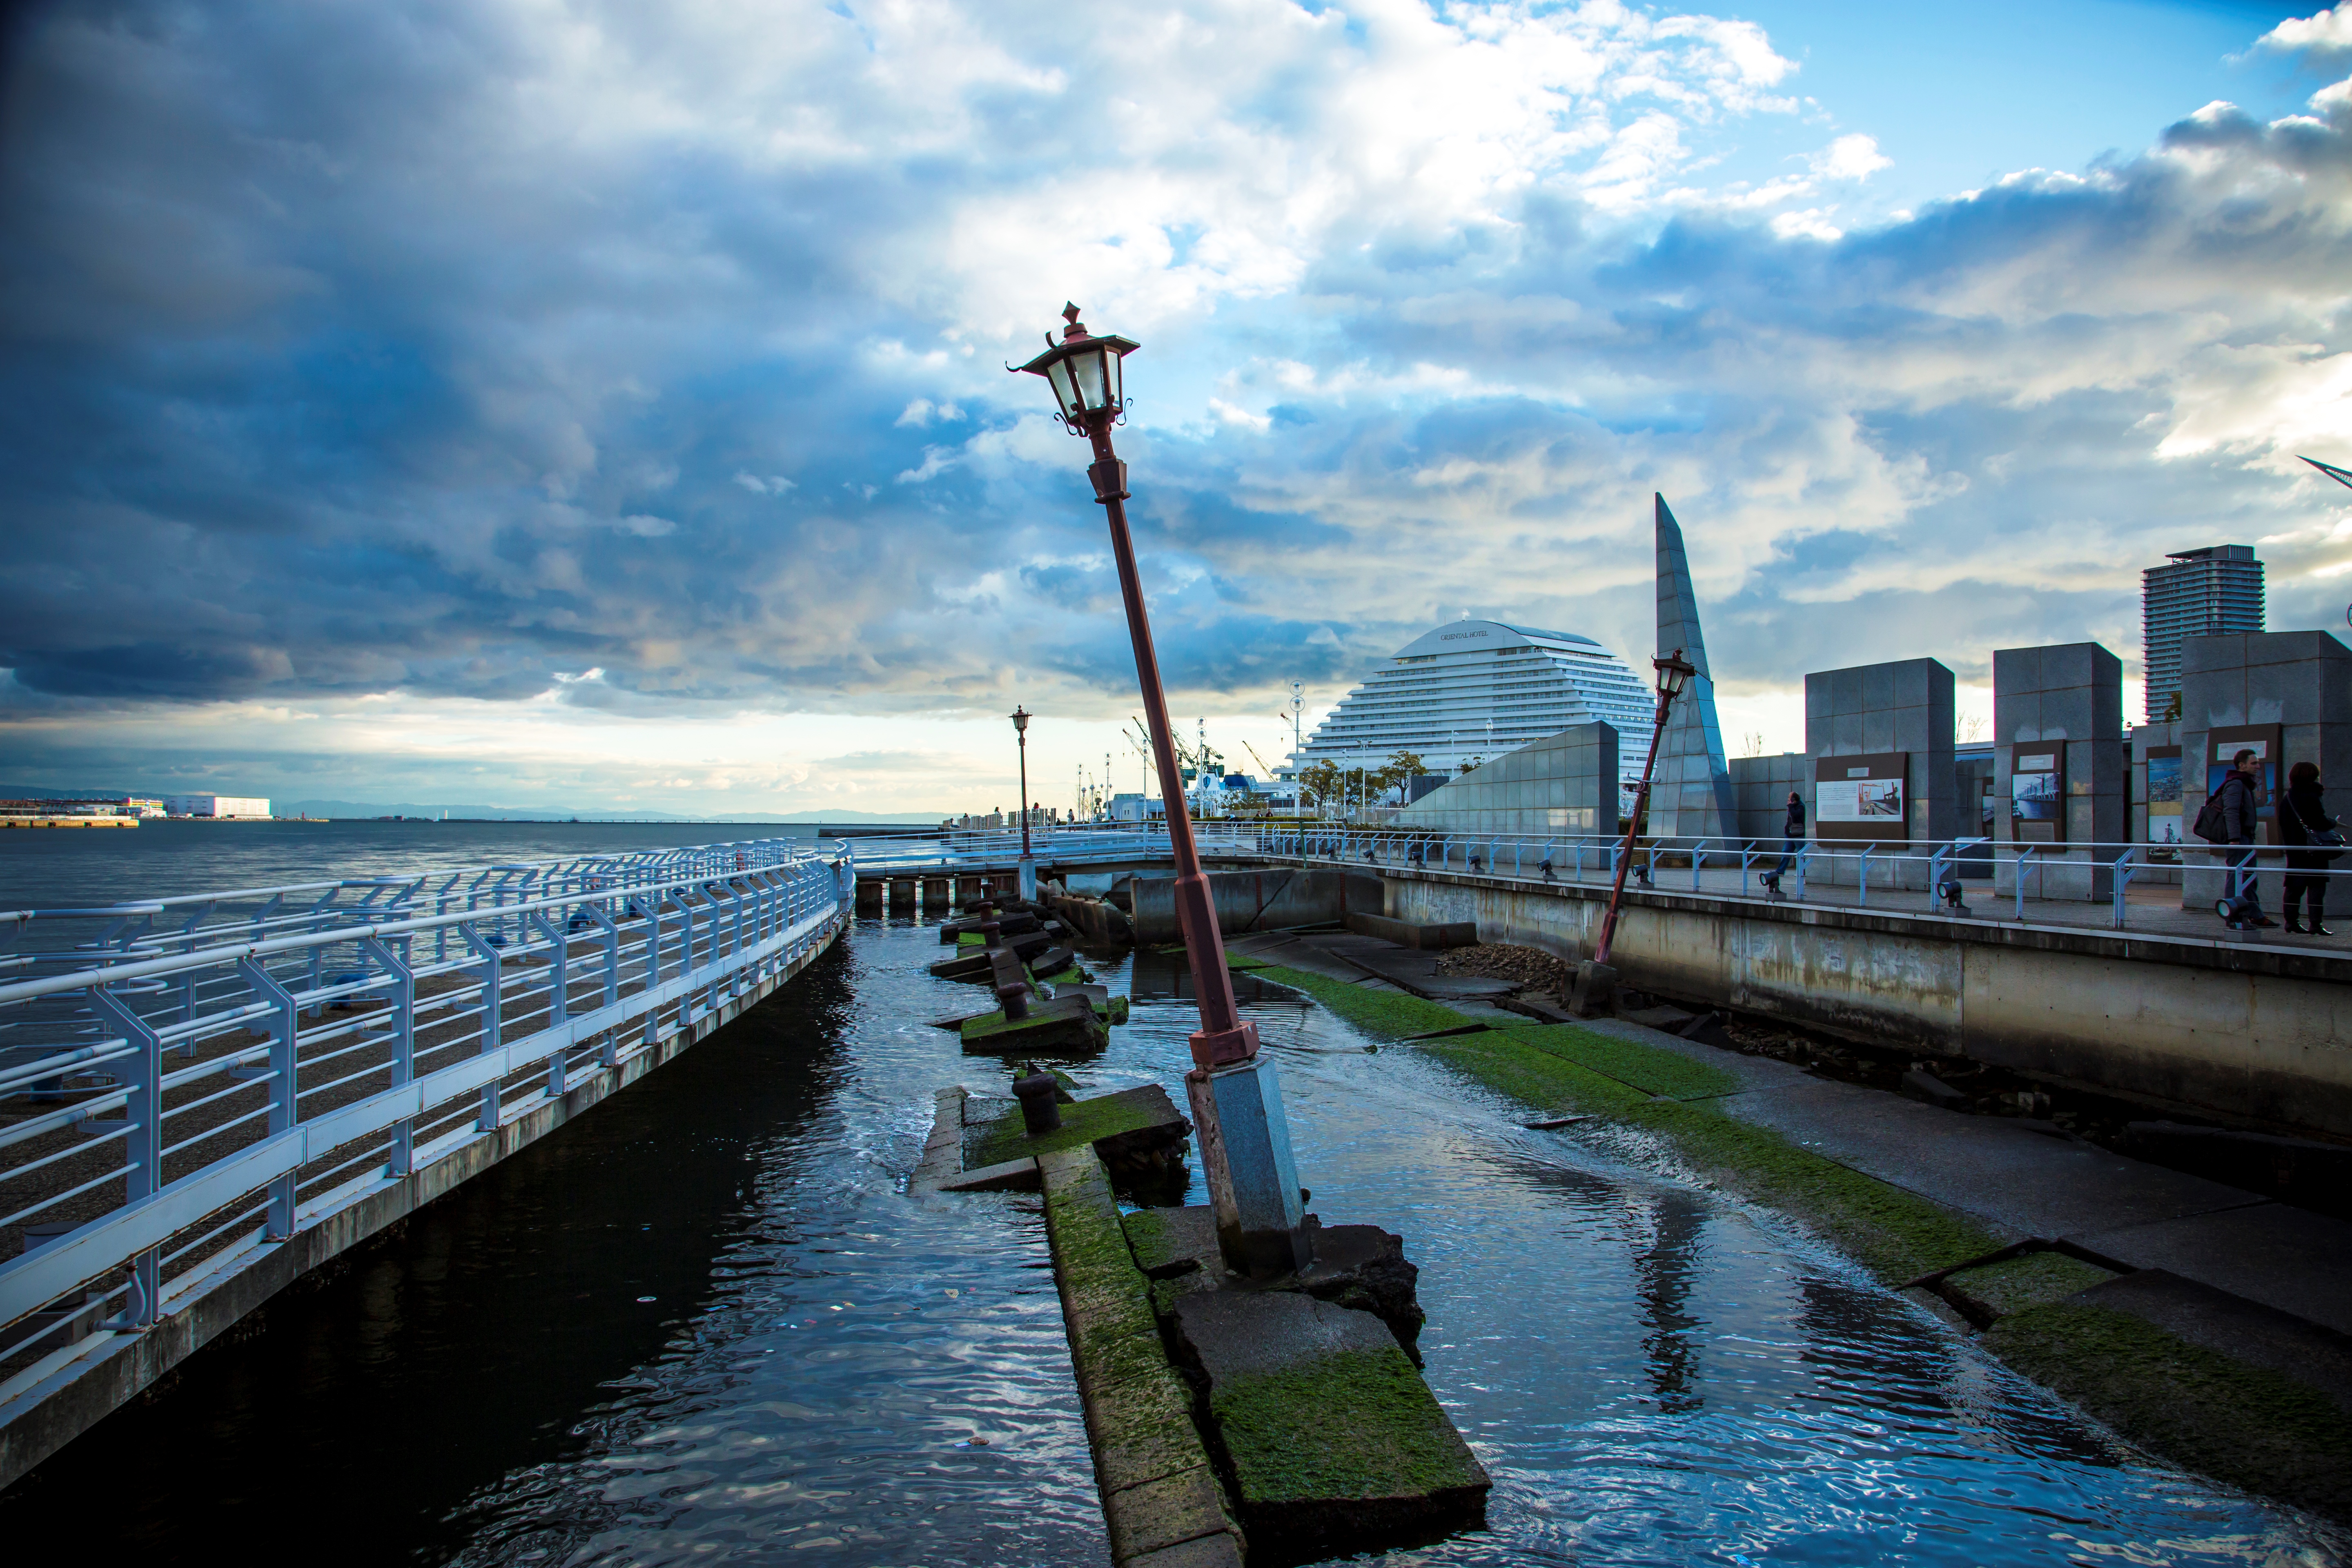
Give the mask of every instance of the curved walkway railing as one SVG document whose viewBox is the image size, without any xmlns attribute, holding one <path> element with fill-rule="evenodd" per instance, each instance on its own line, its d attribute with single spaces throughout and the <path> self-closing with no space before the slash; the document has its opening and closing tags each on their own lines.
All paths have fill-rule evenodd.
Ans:
<svg viewBox="0 0 2352 1568">
<path fill-rule="evenodd" d="M 789 973 L 842 927 L 852 899 L 845 848 L 800 838 L 209 894 L 87 909 L 0 914 L 0 1105 L 14 1113 L 0 1124 L 0 1409 L 91 1330 L 139 1331 L 278 1242 L 585 1084 Z"/>
</svg>

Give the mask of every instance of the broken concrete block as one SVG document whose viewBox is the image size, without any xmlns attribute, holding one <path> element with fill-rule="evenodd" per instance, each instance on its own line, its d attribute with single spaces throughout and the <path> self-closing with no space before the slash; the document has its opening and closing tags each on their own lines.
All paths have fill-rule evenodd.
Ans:
<svg viewBox="0 0 2352 1568">
<path fill-rule="evenodd" d="M 1255 1548 L 1296 1560 L 1424 1542 L 1481 1524 L 1490 1480 L 1380 1319 L 1292 1291 L 1196 1290 L 1173 1303 L 1179 1351 L 1207 1378 L 1209 1410 L 1236 1483 L 1243 1525 Z"/>
<path fill-rule="evenodd" d="M 1108 1026 L 1085 997 L 1076 995 L 1030 1003 L 1027 1017 L 1009 1020 L 1002 1010 L 963 1020 L 959 1027 L 963 1049 L 967 1054 L 1016 1055 L 1031 1053 L 1066 1054 L 1093 1053 L 1104 1049 L 1108 1042 Z"/>
</svg>

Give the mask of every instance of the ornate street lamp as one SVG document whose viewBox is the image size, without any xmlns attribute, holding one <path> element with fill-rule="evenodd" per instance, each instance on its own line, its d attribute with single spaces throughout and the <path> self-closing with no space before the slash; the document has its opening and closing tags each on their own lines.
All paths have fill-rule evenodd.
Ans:
<svg viewBox="0 0 2352 1568">
<path fill-rule="evenodd" d="M 1094 460 L 1087 471 L 1097 500 L 1105 509 L 1154 760 L 1161 781 L 1176 878 L 1172 894 L 1201 1015 L 1201 1027 L 1189 1040 L 1195 1066 L 1185 1079 L 1223 1251 L 1231 1265 L 1255 1275 L 1280 1274 L 1306 1266 L 1312 1255 L 1273 1064 L 1261 1057 L 1255 1027 L 1239 1018 L 1213 895 L 1203 873 L 1181 785 L 1181 774 L 1123 502 L 1129 498 L 1126 465 L 1115 455 L 1110 430 L 1125 417 L 1121 362 L 1140 344 L 1118 335 L 1093 336 L 1080 321 L 1078 306 L 1067 303 L 1060 342 L 1048 333 L 1046 352 L 1014 370 L 1044 377 L 1053 390 L 1059 420 L 1071 434 L 1089 440 Z"/>
<path fill-rule="evenodd" d="M 1025 731 L 1032 717 L 1017 703 L 1016 708 L 1010 717 L 1016 732 L 1020 760 L 1020 810 L 1022 827 L 1022 847 L 1018 870 L 1019 895 L 1025 900 L 1034 900 L 1036 894 L 1035 876 L 1030 839 L 1030 808 L 1025 779 Z"/>
<path fill-rule="evenodd" d="M 1633 857 L 1636 838 L 1645 820 L 1654 768 L 1672 706 L 1697 669 L 1682 658 L 1683 649 L 1677 648 L 1671 657 L 1654 659 L 1659 698 L 1654 725 L 1654 731 L 1637 793 L 1633 813 L 1628 825 L 1612 892 L 1591 962 L 1597 965 L 1608 964 L 1626 879 Z"/>
</svg>

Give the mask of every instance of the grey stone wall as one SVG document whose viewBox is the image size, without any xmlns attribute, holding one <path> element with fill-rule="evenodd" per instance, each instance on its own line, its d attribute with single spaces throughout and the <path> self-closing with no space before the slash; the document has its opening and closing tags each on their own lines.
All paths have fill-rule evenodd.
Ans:
<svg viewBox="0 0 2352 1568">
<path fill-rule="evenodd" d="M 1903 752 L 1907 756 L 1907 835 L 1915 854 L 1924 857 L 1954 836 L 1955 683 L 1952 672 L 1935 659 L 1922 658 L 1806 675 L 1807 792 L 1809 812 L 1818 837 L 1818 814 L 1812 811 L 1811 759 Z M 1809 874 L 1810 879 L 1851 885 L 1858 879 L 1855 862 L 1822 860 Z M 1925 858 L 1892 870 L 1897 886 L 1925 889 L 1927 880 Z M 1891 873 L 1873 866 L 1873 887 Z M 1823 852 L 1860 847 L 1830 844 Z"/>
<path fill-rule="evenodd" d="M 1731 759 L 1728 765 L 1737 804 L 1737 833 L 1741 838 L 1778 843 L 1785 819 L 1786 799 L 1793 788 L 1805 802 L 1809 824 L 1811 813 L 1812 771 L 1810 757 L 1799 752 Z"/>
<path fill-rule="evenodd" d="M 1397 828 L 1480 835 L 1607 838 L 1622 831 L 1618 815 L 1618 733 L 1603 721 L 1569 729 L 1487 762 L 1392 815 L 1386 825 Z"/>
<path fill-rule="evenodd" d="M 2111 863 L 2122 849 L 2090 846 L 2119 846 L 2126 839 L 2126 768 L 2122 712 L 2120 660 L 2098 643 L 2088 642 L 1999 650 L 1994 653 L 1994 838 L 2004 847 L 1996 868 L 1996 891 L 2014 893 L 2017 861 L 2010 849 L 2016 828 L 2009 811 L 2015 744 L 2031 742 L 2063 748 L 2065 787 L 2065 847 L 2038 849 L 2032 858 L 2044 863 L 2027 876 L 2026 896 L 2093 900 L 2113 897 Z"/>
<path fill-rule="evenodd" d="M 2352 649 L 2328 632 L 2242 633 L 2194 637 L 2183 641 L 2180 735 L 2184 760 L 2184 812 L 2189 822 L 2204 798 L 2205 759 L 2212 751 L 2207 736 L 2212 729 L 2275 723 L 2282 726 L 2281 784 L 2293 763 L 2310 760 L 2319 766 L 2334 816 L 2352 817 Z M 2210 909 L 2224 889 L 2224 873 L 2213 868 L 2214 858 L 2193 847 L 2184 854 L 2183 907 Z M 2274 919 L 2281 906 L 2281 873 L 2273 853 L 2261 879 L 2261 899 Z M 2352 914 L 2352 888 L 2330 885 L 2331 915 Z M 2346 870 L 2347 860 L 2337 860 L 2329 869 Z"/>
</svg>

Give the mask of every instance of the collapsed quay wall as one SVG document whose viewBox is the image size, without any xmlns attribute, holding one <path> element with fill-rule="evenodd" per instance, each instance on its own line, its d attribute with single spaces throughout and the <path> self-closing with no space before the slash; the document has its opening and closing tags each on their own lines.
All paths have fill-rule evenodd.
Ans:
<svg viewBox="0 0 2352 1568">
<path fill-rule="evenodd" d="M 1868 1043 L 1902 1045 L 1924 1057 L 1963 1058 L 2175 1107 L 2208 1110 L 2292 1129 L 2352 1137 L 2352 959 L 2208 941 L 2008 925 L 1677 894 L 1628 891 L 1611 960 L 1626 984 L 1680 999 L 1724 1005 Z M 1475 921 L 1481 940 L 1533 945 L 1570 960 L 1589 956 L 1607 900 L 1605 888 L 1538 885 L 1445 872 L 1383 869 L 1388 916 L 1420 924 Z"/>
</svg>

